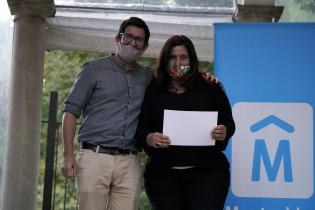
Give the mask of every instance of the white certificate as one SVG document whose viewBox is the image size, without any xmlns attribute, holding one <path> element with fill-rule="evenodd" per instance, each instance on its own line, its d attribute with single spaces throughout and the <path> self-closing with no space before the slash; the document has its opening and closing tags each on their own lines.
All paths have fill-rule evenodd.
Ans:
<svg viewBox="0 0 315 210">
<path fill-rule="evenodd" d="M 193 146 L 207 146 L 215 144 L 215 140 L 211 138 L 211 131 L 216 125 L 217 127 L 217 122 L 218 112 L 202 111 L 186 111 L 168 110 L 164 110 L 163 130 L 163 134 L 169 136 L 172 145 Z"/>
</svg>

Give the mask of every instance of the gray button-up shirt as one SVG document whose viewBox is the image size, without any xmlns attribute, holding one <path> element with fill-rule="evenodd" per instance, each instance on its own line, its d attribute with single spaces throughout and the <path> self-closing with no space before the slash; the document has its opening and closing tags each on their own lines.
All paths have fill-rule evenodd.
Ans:
<svg viewBox="0 0 315 210">
<path fill-rule="evenodd" d="M 127 72 L 123 67 L 121 63 L 117 61 L 115 56 L 110 57 L 104 58 L 88 62 L 81 69 L 76 78 L 70 93 L 65 102 L 63 112 L 69 112 L 79 117 L 83 111 L 83 121 L 78 134 L 78 138 L 79 142 L 87 142 L 92 144 L 131 150 L 134 151 L 140 151 L 135 142 L 134 136 L 138 122 L 138 118 L 146 88 L 152 78 L 152 71 L 146 70 L 141 66 L 136 64 L 133 70 Z"/>
</svg>

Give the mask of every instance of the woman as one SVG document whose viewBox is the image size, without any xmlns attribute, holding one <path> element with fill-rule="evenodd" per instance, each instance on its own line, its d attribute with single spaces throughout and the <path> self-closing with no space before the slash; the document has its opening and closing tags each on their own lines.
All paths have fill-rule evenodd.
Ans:
<svg viewBox="0 0 315 210">
<path fill-rule="evenodd" d="M 148 87 L 140 115 L 137 133 L 137 138 L 144 148 L 148 156 L 144 174 L 146 192 L 154 210 L 218 210 L 223 209 L 225 200 L 228 192 L 230 175 L 228 161 L 223 152 L 235 130 L 235 126 L 229 102 L 227 96 L 218 84 L 206 82 L 199 73 L 197 56 L 193 44 L 190 39 L 182 35 L 176 35 L 168 39 L 162 49 L 158 61 L 156 79 Z M 163 126 L 163 114 L 165 109 L 170 110 L 193 111 L 218 111 L 218 124 L 209 134 L 216 141 L 214 146 L 177 146 L 171 145 L 171 140 L 166 134 L 162 134 Z"/>
</svg>

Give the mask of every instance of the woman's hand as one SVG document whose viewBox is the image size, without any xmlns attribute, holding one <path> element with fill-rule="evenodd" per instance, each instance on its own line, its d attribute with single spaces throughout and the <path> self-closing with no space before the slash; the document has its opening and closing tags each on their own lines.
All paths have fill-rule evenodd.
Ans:
<svg viewBox="0 0 315 210">
<path fill-rule="evenodd" d="M 170 141 L 168 136 L 164 135 L 163 134 L 158 132 L 156 132 L 148 134 L 146 140 L 148 147 L 160 148 L 164 148 L 169 147 L 171 142 Z"/>
<path fill-rule="evenodd" d="M 216 140 L 220 141 L 224 141 L 226 137 L 227 131 L 225 126 L 223 125 L 217 125 L 211 132 L 211 137 Z"/>
</svg>

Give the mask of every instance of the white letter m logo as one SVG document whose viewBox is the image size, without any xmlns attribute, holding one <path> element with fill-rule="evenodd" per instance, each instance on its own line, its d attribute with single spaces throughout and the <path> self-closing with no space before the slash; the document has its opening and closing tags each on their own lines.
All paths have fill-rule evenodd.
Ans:
<svg viewBox="0 0 315 210">
<path fill-rule="evenodd" d="M 280 168 L 281 160 L 283 160 L 284 176 L 284 182 L 292 182 L 293 179 L 292 174 L 292 167 L 290 151 L 290 144 L 289 140 L 280 140 L 277 148 L 276 153 L 273 164 L 271 163 L 270 158 L 265 141 L 266 140 L 260 139 L 255 140 L 254 152 L 252 172 L 252 181 L 260 181 L 261 163 L 263 161 L 269 181 L 275 181 Z M 294 132 L 294 127 L 291 125 L 271 114 L 270 116 L 262 120 L 251 126 L 251 131 L 256 132 L 270 124 L 274 124 L 281 128 L 289 133 Z"/>
</svg>

